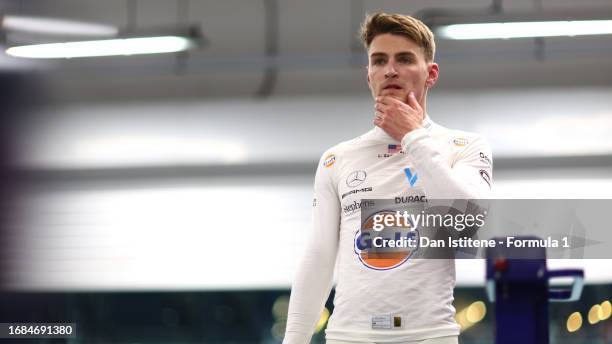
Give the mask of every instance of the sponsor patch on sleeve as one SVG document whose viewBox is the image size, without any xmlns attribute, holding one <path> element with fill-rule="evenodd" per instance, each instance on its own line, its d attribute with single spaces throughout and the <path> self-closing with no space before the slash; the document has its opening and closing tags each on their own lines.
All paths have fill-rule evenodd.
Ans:
<svg viewBox="0 0 612 344">
<path fill-rule="evenodd" d="M 457 146 L 465 146 L 469 143 L 468 139 L 461 137 L 457 137 L 453 139 L 453 143 Z"/>
<path fill-rule="evenodd" d="M 330 167 L 335 163 L 336 159 L 336 158 L 334 154 L 330 154 L 326 156 L 323 162 L 323 166 L 327 168 Z"/>
<path fill-rule="evenodd" d="M 482 169 L 478 171 L 479 172 L 484 181 L 491 187 L 491 182 L 490 177 L 487 171 Z"/>
<path fill-rule="evenodd" d="M 490 159 L 485 153 L 481 152 L 479 152 L 480 160 L 483 163 L 488 164 L 486 165 L 491 166 L 492 164 Z"/>
</svg>

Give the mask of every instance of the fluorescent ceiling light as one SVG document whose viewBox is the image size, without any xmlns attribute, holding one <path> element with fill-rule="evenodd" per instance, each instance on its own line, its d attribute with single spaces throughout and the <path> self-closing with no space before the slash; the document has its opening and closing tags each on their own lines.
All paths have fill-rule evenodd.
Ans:
<svg viewBox="0 0 612 344">
<path fill-rule="evenodd" d="M 445 26 L 441 26 L 437 31 L 438 35 L 444 38 L 456 40 L 493 39 L 525 38 L 532 37 L 574 36 L 589 35 L 597 35 L 612 34 L 612 20 L 588 20 L 584 21 L 558 21 L 524 22 L 486 23 L 470 24 L 457 24 Z"/>
<path fill-rule="evenodd" d="M 7 30 L 28 32 L 49 35 L 67 35 L 90 36 L 115 36 L 118 31 L 115 27 L 107 25 L 67 20 L 61 19 L 56 19 L 8 15 L 1 18 L 2 27 Z"/>
<path fill-rule="evenodd" d="M 11 56 L 29 58 L 67 58 L 84 57 L 105 56 L 128 55 L 167 53 L 183 51 L 189 49 L 193 46 L 192 40 L 186 37 L 172 36 L 161 36 L 159 37 L 134 38 L 102 40 L 59 43 L 30 45 L 14 47 L 7 49 L 6 53 Z"/>
</svg>

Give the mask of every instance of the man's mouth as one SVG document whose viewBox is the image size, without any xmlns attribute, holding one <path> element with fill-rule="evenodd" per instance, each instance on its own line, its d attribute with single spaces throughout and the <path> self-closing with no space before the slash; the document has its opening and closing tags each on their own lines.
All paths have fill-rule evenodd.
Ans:
<svg viewBox="0 0 612 344">
<path fill-rule="evenodd" d="M 403 88 L 402 87 L 398 85 L 394 84 L 389 84 L 391 85 L 388 85 L 383 88 L 384 90 L 391 89 L 395 89 L 399 90 Z"/>
</svg>

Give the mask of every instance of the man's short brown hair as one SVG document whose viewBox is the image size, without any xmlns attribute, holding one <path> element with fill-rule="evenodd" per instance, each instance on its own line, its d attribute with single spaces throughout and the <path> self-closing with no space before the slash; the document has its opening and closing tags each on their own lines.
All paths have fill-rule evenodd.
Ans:
<svg viewBox="0 0 612 344">
<path fill-rule="evenodd" d="M 389 33 L 389 34 L 400 35 L 410 39 L 423 49 L 425 54 L 425 60 L 428 62 L 433 62 L 435 54 L 435 47 L 434 36 L 431 30 L 421 21 L 410 16 L 395 14 L 390 14 L 378 12 L 366 17 L 361 27 L 360 37 L 366 49 L 369 49 L 371 43 L 377 35 Z"/>
</svg>

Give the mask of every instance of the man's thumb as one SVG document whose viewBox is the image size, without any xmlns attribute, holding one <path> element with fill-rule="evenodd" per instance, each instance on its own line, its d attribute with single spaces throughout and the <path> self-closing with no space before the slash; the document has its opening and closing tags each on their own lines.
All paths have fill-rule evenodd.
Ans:
<svg viewBox="0 0 612 344">
<path fill-rule="evenodd" d="M 413 91 L 411 91 L 408 96 L 408 104 L 415 109 L 418 110 L 420 109 L 420 104 L 419 104 Z"/>
</svg>

